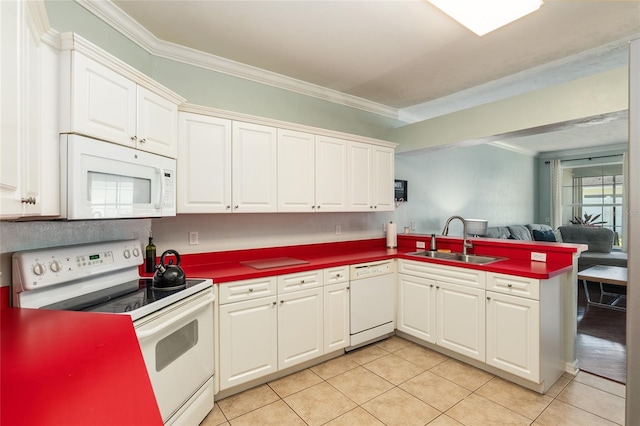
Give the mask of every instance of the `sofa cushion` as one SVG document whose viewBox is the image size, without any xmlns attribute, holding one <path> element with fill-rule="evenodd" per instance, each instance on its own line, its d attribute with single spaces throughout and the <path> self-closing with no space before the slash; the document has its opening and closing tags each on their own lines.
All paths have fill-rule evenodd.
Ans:
<svg viewBox="0 0 640 426">
<path fill-rule="evenodd" d="M 610 253 L 586 252 L 582 252 L 578 260 L 578 270 L 581 271 L 590 267 L 598 265 L 602 265 L 623 267 L 627 267 L 628 261 L 628 253 L 614 250 Z"/>
<path fill-rule="evenodd" d="M 584 226 L 580 225 L 574 225 L 572 226 L 562 226 L 558 228 L 561 232 L 563 241 L 567 243 L 584 244 L 588 245 L 588 252 L 607 253 L 611 252 L 613 244 L 614 234 L 612 230 L 605 228 Z"/>
<path fill-rule="evenodd" d="M 535 229 L 533 231 L 532 229 L 532 234 L 535 241 L 537 241 L 556 242 L 556 238 L 555 234 L 553 230 L 542 231 Z"/>
<path fill-rule="evenodd" d="M 508 228 L 505 226 L 499 226 L 495 227 L 488 227 L 484 237 L 490 238 L 494 238 L 507 239 L 510 237 L 510 233 Z"/>
<path fill-rule="evenodd" d="M 531 233 L 527 227 L 523 225 L 510 225 L 506 227 L 508 228 L 512 238 L 518 240 L 527 240 L 531 241 L 533 238 Z"/>
</svg>

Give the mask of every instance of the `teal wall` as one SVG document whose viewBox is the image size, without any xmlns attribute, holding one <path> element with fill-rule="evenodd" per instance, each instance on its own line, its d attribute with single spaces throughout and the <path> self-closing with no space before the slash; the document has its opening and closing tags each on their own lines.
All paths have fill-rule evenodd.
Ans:
<svg viewBox="0 0 640 426">
<path fill-rule="evenodd" d="M 408 201 L 400 205 L 395 211 L 399 230 L 415 221 L 417 233 L 441 233 L 447 218 L 453 215 L 460 215 L 466 218 L 489 220 L 489 226 L 499 226 L 513 224 L 526 224 L 534 222 L 534 206 L 537 195 L 537 177 L 536 158 L 485 144 L 470 146 L 445 148 L 418 153 L 396 154 L 396 178 L 408 181 Z M 451 235 L 461 234 L 458 221 L 452 224 Z"/>
<path fill-rule="evenodd" d="M 404 124 L 397 120 L 300 94 L 175 61 L 156 57 L 151 55 L 79 5 L 71 0 L 47 0 L 45 3 L 51 26 L 61 32 L 71 31 L 76 33 L 161 83 L 182 96 L 190 103 L 322 128 L 386 140 L 389 129 Z"/>
</svg>

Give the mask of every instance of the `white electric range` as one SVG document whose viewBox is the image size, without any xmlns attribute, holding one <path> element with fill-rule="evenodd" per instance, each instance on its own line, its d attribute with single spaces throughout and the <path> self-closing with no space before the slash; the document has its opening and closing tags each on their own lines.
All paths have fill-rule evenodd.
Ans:
<svg viewBox="0 0 640 426">
<path fill-rule="evenodd" d="M 27 308 L 82 311 L 109 314 L 127 315 L 131 317 L 164 423 L 198 424 L 214 406 L 214 293 L 211 279 L 187 279 L 185 287 L 172 291 L 153 289 L 151 279 L 139 277 L 138 267 L 143 263 L 141 244 L 137 239 L 48 248 L 13 253 L 12 286 L 12 302 L 14 307 Z"/>
</svg>

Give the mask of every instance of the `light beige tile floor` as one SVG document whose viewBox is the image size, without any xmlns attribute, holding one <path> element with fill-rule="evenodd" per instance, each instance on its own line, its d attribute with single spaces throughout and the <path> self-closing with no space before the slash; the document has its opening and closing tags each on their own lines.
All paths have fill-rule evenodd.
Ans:
<svg viewBox="0 0 640 426">
<path fill-rule="evenodd" d="M 537 426 L 624 425 L 625 386 L 581 371 L 576 377 L 566 374 L 543 396 L 495 376 L 395 336 L 388 339 L 291 375 L 218 401 L 201 426 L 234 425 L 422 425 L 438 426 L 531 425 Z"/>
</svg>

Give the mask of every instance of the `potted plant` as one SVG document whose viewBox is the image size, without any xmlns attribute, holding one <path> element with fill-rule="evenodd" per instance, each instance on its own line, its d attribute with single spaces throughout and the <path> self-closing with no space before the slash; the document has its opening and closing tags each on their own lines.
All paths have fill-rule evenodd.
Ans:
<svg viewBox="0 0 640 426">
<path fill-rule="evenodd" d="M 586 226 L 592 227 L 599 226 L 606 223 L 606 221 L 600 221 L 596 222 L 596 220 L 602 215 L 598 214 L 594 216 L 585 213 L 583 219 L 577 216 L 573 218 L 575 219 L 570 220 L 570 224 Z"/>
</svg>

